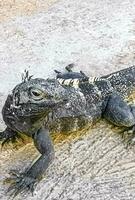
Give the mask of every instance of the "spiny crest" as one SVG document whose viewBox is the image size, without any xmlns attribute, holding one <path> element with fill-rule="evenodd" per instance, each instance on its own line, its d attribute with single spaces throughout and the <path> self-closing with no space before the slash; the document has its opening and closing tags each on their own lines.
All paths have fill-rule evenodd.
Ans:
<svg viewBox="0 0 135 200">
<path fill-rule="evenodd" d="M 62 85 L 71 86 L 75 88 L 78 88 L 79 86 L 79 84 L 89 82 L 87 83 L 93 84 L 98 81 L 105 80 L 99 77 L 89 77 L 88 80 L 82 79 L 71 79 L 73 78 L 69 79 L 57 78 L 58 82 Z"/>
<path fill-rule="evenodd" d="M 93 84 L 94 82 L 104 80 L 102 78 L 98 77 L 89 77 L 88 82 Z"/>
<path fill-rule="evenodd" d="M 34 75 L 29 75 L 29 71 L 25 69 L 24 72 L 23 74 L 22 72 L 22 82 L 25 82 L 30 81 L 33 76 Z"/>
<path fill-rule="evenodd" d="M 80 80 L 76 78 L 77 79 L 69 79 L 57 78 L 58 82 L 62 85 L 69 86 L 73 86 L 71 87 L 78 88 L 79 86 Z"/>
</svg>

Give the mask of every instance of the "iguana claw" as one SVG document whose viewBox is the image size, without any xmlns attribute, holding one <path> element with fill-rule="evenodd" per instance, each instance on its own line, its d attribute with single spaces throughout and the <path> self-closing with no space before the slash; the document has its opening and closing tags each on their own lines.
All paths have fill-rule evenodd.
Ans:
<svg viewBox="0 0 135 200">
<path fill-rule="evenodd" d="M 26 173 L 20 173 L 16 170 L 12 170 L 10 171 L 11 177 L 10 179 L 14 182 L 13 183 L 8 189 L 7 192 L 10 193 L 10 194 L 13 198 L 17 196 L 18 194 L 27 192 L 31 192 L 33 196 L 34 188 L 35 185 L 37 180 L 35 178 L 31 177 Z"/>
</svg>

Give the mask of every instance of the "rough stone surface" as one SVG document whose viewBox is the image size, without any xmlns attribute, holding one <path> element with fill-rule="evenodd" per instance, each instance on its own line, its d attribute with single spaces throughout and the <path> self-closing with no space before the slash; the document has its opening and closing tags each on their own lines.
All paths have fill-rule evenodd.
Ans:
<svg viewBox="0 0 135 200">
<path fill-rule="evenodd" d="M 62 69 L 68 64 L 75 63 L 75 70 L 83 70 L 89 75 L 101 75 L 130 66 L 135 63 L 135 38 L 134 34 L 135 30 L 135 0 L 125 0 L 66 0 L 57 1 L 47 9 L 43 9 L 47 4 L 43 1 L 36 1 L 36 5 L 30 15 L 24 7 L 31 3 L 34 4 L 35 1 L 23 1 L 19 9 L 16 1 L 11 1 L 13 10 L 10 7 L 6 0 L 0 2 L 1 6 L 0 43 L 0 110 L 7 95 L 16 84 L 20 81 L 22 72 L 27 69 L 36 77 L 43 77 L 54 76 L 54 69 Z M 105 121 L 101 121 L 93 128 L 83 135 L 79 137 L 72 138 L 68 137 L 65 141 L 55 145 L 56 156 L 55 160 L 48 170 L 45 177 L 38 185 L 33 198 L 29 195 L 24 196 L 20 195 L 15 199 L 36 200 L 85 200 L 89 199 L 94 200 L 135 200 L 135 159 L 134 157 L 135 147 L 128 150 L 120 135 L 109 125 Z M 16 150 L 11 148 L 3 149 L 0 154 L 0 200 L 6 200 L 10 197 L 6 192 L 8 184 L 4 181 L 10 170 L 15 168 L 24 170 L 38 154 L 31 142 Z M 0 130 L 4 129 L 4 123 L 0 117 Z M 10 10 L 9 15 L 3 9 Z M 39 10 L 39 3 L 43 4 Z M 9 16 L 4 17 L 5 13 Z"/>
</svg>

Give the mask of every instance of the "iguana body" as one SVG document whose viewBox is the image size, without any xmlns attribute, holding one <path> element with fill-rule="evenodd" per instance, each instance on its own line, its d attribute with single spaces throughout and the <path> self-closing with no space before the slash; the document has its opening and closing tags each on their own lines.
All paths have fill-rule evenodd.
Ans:
<svg viewBox="0 0 135 200">
<path fill-rule="evenodd" d="M 54 156 L 53 146 L 50 137 L 50 132 L 59 133 L 75 132 L 82 129 L 86 126 L 89 126 L 99 120 L 102 116 L 116 125 L 127 127 L 133 127 L 135 123 L 134 107 L 124 102 L 124 98 L 134 91 L 135 83 L 135 67 L 132 67 L 100 78 L 91 83 L 90 79 L 82 72 L 80 73 L 72 72 L 72 70 L 68 70 L 68 72 L 63 74 L 57 71 L 58 74 L 57 79 L 31 79 L 29 78 L 14 88 L 11 95 L 8 96 L 2 111 L 3 118 L 7 126 L 6 130 L 0 133 L 0 138 L 4 143 L 10 140 L 14 140 L 21 134 L 26 134 L 33 138 L 35 146 L 41 154 L 41 156 L 29 169 L 19 176 L 17 174 L 15 184 L 9 189 L 14 190 L 14 196 L 26 189 L 30 189 L 32 191 L 34 185 L 38 179 L 47 169 Z M 73 87 L 75 81 L 75 88 Z M 64 84 L 65 82 L 69 84 Z"/>
</svg>

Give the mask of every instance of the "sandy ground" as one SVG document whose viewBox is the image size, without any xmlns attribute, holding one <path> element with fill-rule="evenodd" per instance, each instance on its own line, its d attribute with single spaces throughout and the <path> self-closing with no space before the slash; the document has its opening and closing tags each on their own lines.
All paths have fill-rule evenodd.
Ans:
<svg viewBox="0 0 135 200">
<path fill-rule="evenodd" d="M 0 110 L 7 95 L 11 90 L 21 79 L 21 74 L 25 69 L 29 69 L 30 73 L 37 77 L 46 77 L 55 75 L 53 71 L 55 69 L 63 70 L 66 65 L 71 63 L 75 63 L 75 70 L 83 70 L 89 75 L 101 75 L 133 65 L 135 62 L 135 1 L 125 0 L 77 0 L 64 0 L 58 1 L 53 5 L 54 1 L 27 1 L 0 1 L 1 5 L 0 18 L 1 22 L 0 27 L 0 86 Z M 48 170 L 45 178 L 39 183 L 36 191 L 34 197 L 27 195 L 25 197 L 20 196 L 16 199 L 53 200 L 85 200 L 89 199 L 94 200 L 116 200 L 135 200 L 135 171 L 134 148 L 127 150 L 120 136 L 116 134 L 106 122 L 101 122 L 89 132 L 85 135 L 75 139 L 73 141 L 68 139 L 63 143 L 55 145 L 56 153 L 56 160 Z M 28 144 L 17 151 L 8 149 L 3 150 L 0 154 L 0 199 L 5 200 L 10 197 L 6 195 L 7 183 L 3 184 L 5 177 L 8 177 L 9 170 L 13 168 L 23 169 L 28 166 L 37 154 L 32 144 Z M 4 129 L 4 124 L 1 117 L 0 129 Z"/>
<path fill-rule="evenodd" d="M 0 22 L 6 21 L 17 16 L 31 15 L 37 12 L 38 11 L 44 10 L 48 9 L 51 5 L 55 3 L 58 0 L 49 0 L 45 1 L 41 0 L 9 0 L 0 0 Z"/>
</svg>

